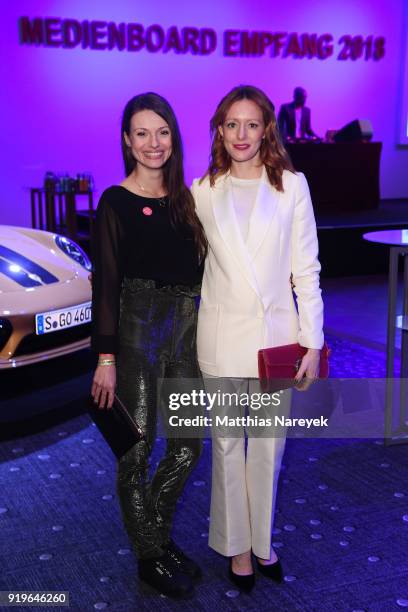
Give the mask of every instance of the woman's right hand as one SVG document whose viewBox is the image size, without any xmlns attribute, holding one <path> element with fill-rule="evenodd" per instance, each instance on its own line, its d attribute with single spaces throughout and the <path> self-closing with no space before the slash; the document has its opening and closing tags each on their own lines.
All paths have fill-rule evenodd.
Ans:
<svg viewBox="0 0 408 612">
<path fill-rule="evenodd" d="M 104 366 L 98 365 L 94 375 L 91 393 L 95 404 L 97 404 L 100 409 L 106 408 L 107 409 L 111 409 L 113 405 L 115 388 L 116 386 L 116 365 L 106 365 Z"/>
</svg>

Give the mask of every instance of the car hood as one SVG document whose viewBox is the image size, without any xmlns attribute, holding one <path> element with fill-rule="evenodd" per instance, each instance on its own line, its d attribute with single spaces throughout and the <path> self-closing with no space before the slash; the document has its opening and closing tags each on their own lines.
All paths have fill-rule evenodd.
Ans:
<svg viewBox="0 0 408 612">
<path fill-rule="evenodd" d="M 25 288 L 19 280 L 18 274 L 12 278 L 7 273 L 10 266 L 19 266 L 34 279 L 41 283 L 37 288 L 48 285 L 54 285 L 60 282 L 65 282 L 76 277 L 80 271 L 80 266 L 63 253 L 55 243 L 52 233 L 36 231 L 26 228 L 21 228 L 6 226 L 0 226 L 0 292 L 7 292 L 20 291 Z"/>
</svg>

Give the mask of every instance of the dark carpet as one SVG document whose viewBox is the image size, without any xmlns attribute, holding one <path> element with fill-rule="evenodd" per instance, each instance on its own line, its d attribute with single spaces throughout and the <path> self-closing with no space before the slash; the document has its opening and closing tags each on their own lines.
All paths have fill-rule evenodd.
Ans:
<svg viewBox="0 0 408 612">
<path fill-rule="evenodd" d="M 405 444 L 385 448 L 381 440 L 288 440 L 280 480 L 273 543 L 284 567 L 285 582 L 278 586 L 259 575 L 251 597 L 236 591 L 226 577 L 227 561 L 207 547 L 210 485 L 210 441 L 205 441 L 204 452 L 179 504 L 174 533 L 175 540 L 203 566 L 204 576 L 193 599 L 179 603 L 157 595 L 139 585 L 135 560 L 122 524 L 115 489 L 115 460 L 96 428 L 78 406 L 90 387 L 89 355 L 76 357 L 75 375 L 70 384 L 56 379 L 46 385 L 32 382 L 30 393 L 2 387 L 1 424 L 3 441 L 0 447 L 0 489 L 1 567 L 0 590 L 39 590 L 70 591 L 70 610 L 105 609 L 115 611 L 171 610 L 202 611 L 244 610 L 253 611 L 385 612 L 408 607 L 408 449 Z M 358 376 L 362 356 L 371 376 L 384 377 L 385 360 L 383 352 L 338 338 L 328 338 L 333 349 L 332 370 L 333 376 Z M 164 441 L 159 440 L 152 459 L 153 467 L 163 451 Z M 25 406 L 25 422 L 16 423 L 20 404 Z M 38 403 L 43 407 L 43 415 L 33 416 Z"/>
</svg>

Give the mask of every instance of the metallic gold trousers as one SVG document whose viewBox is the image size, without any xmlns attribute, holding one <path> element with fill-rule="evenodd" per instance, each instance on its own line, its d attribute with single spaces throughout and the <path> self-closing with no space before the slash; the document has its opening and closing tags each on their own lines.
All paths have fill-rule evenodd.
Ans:
<svg viewBox="0 0 408 612">
<path fill-rule="evenodd" d="M 200 377 L 196 354 L 197 307 L 194 299 L 199 293 L 199 287 L 191 288 L 184 286 L 158 286 L 153 280 L 125 279 L 122 287 L 119 330 L 120 340 L 120 350 L 117 361 L 117 393 L 145 433 L 145 437 L 131 448 L 118 462 L 117 488 L 125 527 L 138 558 L 144 559 L 162 555 L 169 540 L 176 503 L 191 472 L 200 456 L 201 439 L 168 439 L 166 451 L 150 482 L 148 477 L 149 459 L 156 436 L 158 404 L 157 378 L 187 378 L 196 379 Z"/>
</svg>

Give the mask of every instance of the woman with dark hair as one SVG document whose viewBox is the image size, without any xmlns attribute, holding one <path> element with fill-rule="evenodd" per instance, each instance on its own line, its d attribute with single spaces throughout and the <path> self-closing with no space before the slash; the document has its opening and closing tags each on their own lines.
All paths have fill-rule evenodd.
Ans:
<svg viewBox="0 0 408 612">
<path fill-rule="evenodd" d="M 157 382 L 159 378 L 196 379 L 199 375 L 196 353 L 196 332 L 197 312 L 195 298 L 200 292 L 202 264 L 206 251 L 206 242 L 201 224 L 196 215 L 193 199 L 184 181 L 182 143 L 176 118 L 167 100 L 154 93 L 145 93 L 132 98 L 125 107 L 121 127 L 122 148 L 126 177 L 123 182 L 104 191 L 98 204 L 94 244 L 93 297 L 93 326 L 92 347 L 100 355 L 92 386 L 92 396 L 100 408 L 112 408 L 115 391 L 143 431 L 144 437 L 119 459 L 117 487 L 125 526 L 138 558 L 139 576 L 161 593 L 174 597 L 189 596 L 193 588 L 192 580 L 200 576 L 200 568 L 177 547 L 170 535 L 175 507 L 188 477 L 199 458 L 201 447 L 199 439 L 168 439 L 166 452 L 149 483 L 148 478 L 149 459 L 156 436 L 157 401 Z"/>
<path fill-rule="evenodd" d="M 207 173 L 201 180 L 194 180 L 192 189 L 198 214 L 208 239 L 209 251 L 206 259 L 198 321 L 197 343 L 199 364 L 206 379 L 223 377 L 224 390 L 246 392 L 258 375 L 257 354 L 259 349 L 296 343 L 308 348 L 295 379 L 304 389 L 318 374 L 320 350 L 323 345 L 323 307 L 319 285 L 318 245 L 312 203 L 304 174 L 295 172 L 280 140 L 273 105 L 263 92 L 253 86 L 239 86 L 230 91 L 220 102 L 211 121 L 212 143 L 210 163 Z M 285 442 L 284 436 L 249 437 L 245 456 L 245 435 L 236 436 L 236 430 L 229 433 L 215 432 L 213 436 L 213 473 L 209 544 L 216 551 L 231 558 L 229 577 L 240 588 L 250 592 L 255 582 L 251 554 L 256 555 L 259 572 L 278 582 L 282 580 L 282 567 L 271 545 L 271 533 L 275 508 L 276 489 Z M 296 308 L 293 291 L 298 299 Z"/>
</svg>

